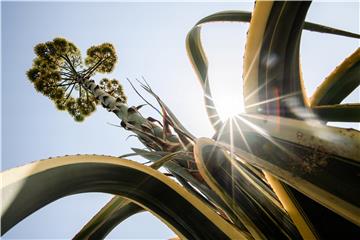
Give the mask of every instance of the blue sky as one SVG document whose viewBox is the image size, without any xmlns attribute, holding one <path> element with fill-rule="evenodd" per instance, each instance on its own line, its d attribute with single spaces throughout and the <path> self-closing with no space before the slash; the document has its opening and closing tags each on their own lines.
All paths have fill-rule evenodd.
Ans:
<svg viewBox="0 0 360 240">
<path fill-rule="evenodd" d="M 100 108 L 89 118 L 82 123 L 77 123 L 65 112 L 57 111 L 50 101 L 35 91 L 25 75 L 26 70 L 31 67 L 34 45 L 61 36 L 75 43 L 84 54 L 88 47 L 108 41 L 115 45 L 119 60 L 115 71 L 108 76 L 120 79 L 124 86 L 130 105 L 137 105 L 142 103 L 125 80 L 127 76 L 132 80 L 144 76 L 153 88 L 169 106 L 188 129 L 197 136 L 209 136 L 213 133 L 205 113 L 200 85 L 187 58 L 185 47 L 185 38 L 187 33 L 195 23 L 203 17 L 218 11 L 227 10 L 251 10 L 254 3 L 87 3 L 1 2 L 2 78 L 2 170 L 7 169 L 40 159 L 68 154 L 88 153 L 112 155 L 116 156 L 131 152 L 130 147 L 140 146 L 135 139 L 125 140 L 129 133 L 122 129 L 111 126 L 107 123 L 120 124 L 115 116 Z M 203 36 L 210 63 L 210 80 L 214 87 L 214 97 L 218 99 L 218 104 L 231 104 L 227 101 L 240 102 L 242 58 L 247 24 L 213 24 L 205 27 Z M 51 204 L 32 215 L 20 223 L 5 235 L 4 239 L 23 238 L 71 238 L 112 196 L 98 193 L 92 193 L 66 197 Z M 352 53 L 359 45 L 358 41 L 329 35 L 304 32 L 301 47 L 301 59 L 307 91 L 311 94 L 317 85 L 342 59 Z M 315 3 L 310 9 L 307 20 L 355 32 L 359 31 L 359 3 Z M 114 238 L 168 238 L 175 235 L 158 220 L 147 213 L 142 213 L 129 219 L 113 231 L 109 237 Z M 146 107 L 142 113 L 146 116 L 158 117 L 153 111 Z M 353 102 L 359 100 L 359 91 L 351 95 L 346 101 Z"/>
</svg>

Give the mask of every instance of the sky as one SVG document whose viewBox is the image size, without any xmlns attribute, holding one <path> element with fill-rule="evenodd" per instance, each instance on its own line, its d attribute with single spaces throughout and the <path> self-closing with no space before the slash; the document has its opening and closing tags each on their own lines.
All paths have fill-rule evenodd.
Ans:
<svg viewBox="0 0 360 240">
<path fill-rule="evenodd" d="M 64 37 L 76 44 L 84 55 L 88 47 L 105 42 L 114 44 L 118 57 L 118 63 L 113 73 L 106 76 L 118 78 L 124 86 L 128 99 L 129 106 L 143 103 L 124 79 L 128 78 L 133 81 L 144 76 L 154 90 L 193 134 L 197 136 L 211 137 L 213 133 L 205 112 L 201 87 L 187 57 L 185 46 L 186 34 L 197 21 L 206 16 L 222 10 L 237 10 L 252 11 L 253 2 L 221 3 L 140 3 L 114 2 L 110 3 L 34 2 L 1 2 L 1 109 L 2 137 L 1 166 L 3 170 L 53 156 L 61 156 L 67 154 L 104 154 L 116 156 L 131 152 L 130 147 L 142 147 L 134 138 L 126 139 L 130 133 L 108 124 L 119 124 L 119 120 L 112 114 L 98 107 L 97 111 L 82 123 L 75 123 L 67 112 L 57 111 L 54 105 L 45 97 L 36 92 L 24 73 L 31 67 L 34 56 L 33 46 L 40 42 L 47 41 L 59 36 Z M 204 26 L 202 38 L 210 64 L 209 74 L 215 100 L 223 115 L 227 113 L 226 109 L 241 109 L 242 61 L 248 24 L 234 24 L 217 23 Z M 112 196 L 100 193 L 89 193 L 66 197 L 47 206 L 25 219 L 8 232 L 2 239 L 70 239 Z M 341 37 L 304 31 L 301 44 L 301 59 L 303 74 L 308 95 L 312 94 L 317 86 L 344 58 L 352 53 L 359 45 L 358 41 Z M 359 2 L 349 3 L 313 3 L 306 20 L 359 33 Z M 112 239 L 164 239 L 173 237 L 174 233 L 149 213 L 141 213 L 130 218 L 116 228 L 108 237 Z M 355 102 L 359 100 L 359 88 L 347 98 L 345 102 Z M 143 115 L 158 117 L 150 108 L 144 108 Z M 346 127 L 359 127 L 354 124 L 345 124 Z"/>
</svg>

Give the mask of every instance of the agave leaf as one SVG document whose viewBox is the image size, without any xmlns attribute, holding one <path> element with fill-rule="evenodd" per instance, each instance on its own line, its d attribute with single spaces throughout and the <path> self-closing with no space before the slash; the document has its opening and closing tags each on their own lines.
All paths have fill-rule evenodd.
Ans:
<svg viewBox="0 0 360 240">
<path fill-rule="evenodd" d="M 204 18 L 199 21 L 198 21 L 196 25 L 213 22 L 250 22 L 252 13 L 250 12 L 231 10 L 229 11 L 223 11 L 215 13 Z M 334 28 L 318 24 L 309 22 L 305 22 L 304 25 L 304 30 L 312 31 L 316 32 L 332 34 L 342 36 L 354 38 L 360 38 L 360 35 L 355 33 L 350 32 Z"/>
<path fill-rule="evenodd" d="M 262 1 L 256 3 L 251 20 L 246 43 L 243 68 L 244 90 L 244 100 L 247 113 L 248 112 L 256 112 L 262 109 L 260 105 L 272 99 L 271 96 L 264 100 L 259 95 L 264 93 L 260 92 L 269 85 L 263 82 L 258 78 L 262 77 L 259 67 L 261 63 L 266 62 L 261 54 L 264 42 L 264 37 L 266 33 L 271 34 L 271 30 L 266 29 L 271 19 L 275 19 L 278 17 L 271 14 L 275 3 L 266 1 Z M 275 191 L 277 195 L 304 239 L 317 239 L 317 233 L 309 223 L 307 215 L 303 213 L 301 206 L 296 204 L 298 202 L 286 191 L 287 187 L 263 168 L 259 168 L 262 169 L 266 178 L 271 186 Z M 300 91 L 304 90 L 304 85 L 300 76 L 295 77 L 294 83 L 298 80 L 295 86 L 298 86 L 293 91 Z M 247 139 L 244 135 L 241 128 L 239 126 L 239 132 L 243 140 L 243 144 L 247 147 L 247 151 L 251 153 L 253 148 L 248 145 Z M 294 96 L 298 101 L 307 103 L 306 97 L 297 95 L 298 96 Z M 278 91 L 276 91 L 277 95 L 273 98 L 277 102 L 280 95 Z M 277 54 L 275 54 L 273 59 L 278 63 Z M 296 64 L 291 61 L 286 64 Z M 279 104 L 275 109 L 280 109 Z M 281 45 L 285 46 L 284 41 Z M 290 85 L 290 83 L 286 83 L 285 84 Z M 296 71 L 295 74 L 300 72 Z"/>
<path fill-rule="evenodd" d="M 181 153 L 181 151 L 177 151 L 179 152 L 170 153 L 163 157 L 158 160 L 152 164 L 151 165 L 150 167 L 154 169 L 158 169 L 159 168 L 167 162 L 173 159 L 174 159 L 174 157 L 180 153 Z"/>
<path fill-rule="evenodd" d="M 306 148 L 310 148 L 316 151 L 334 155 L 344 158 L 356 165 L 360 163 L 360 142 L 356 140 L 360 138 L 360 132 L 354 129 L 346 129 L 323 125 L 315 120 L 311 121 L 304 121 L 287 118 L 282 118 L 271 116 L 256 114 L 239 114 L 236 118 L 236 122 L 243 133 L 245 132 L 249 133 L 252 132 L 269 139 L 273 139 L 300 145 Z M 223 137 L 225 138 L 226 134 L 224 129 Z M 234 133 L 239 134 L 240 129 Z"/>
<path fill-rule="evenodd" d="M 167 155 L 171 154 L 171 152 L 155 151 L 149 151 L 141 149 L 136 148 L 132 148 L 132 149 L 135 153 L 133 154 L 138 155 L 139 155 L 155 163 L 156 162 L 158 162 L 161 158 L 166 156 Z M 185 166 L 189 165 L 189 162 L 194 162 L 193 158 L 191 156 L 191 152 L 179 151 L 177 153 L 178 156 L 174 156 L 174 161 L 171 162 L 175 162 L 176 161 L 179 165 L 183 165 Z"/>
<path fill-rule="evenodd" d="M 293 108 L 305 107 L 305 97 L 302 91 L 302 81 L 299 68 L 299 49 L 302 29 L 307 10 L 310 6 L 310 2 L 292 2 L 290 5 L 285 2 L 274 2 L 266 4 L 263 11 L 267 11 L 266 16 L 261 16 L 265 20 L 259 20 L 254 10 L 254 15 L 250 25 L 247 41 L 247 43 L 256 42 L 245 48 L 256 48 L 251 51 L 245 50 L 244 65 L 244 102 L 247 107 L 247 112 L 255 112 L 273 115 L 296 118 L 293 113 Z M 287 104 L 288 99 L 296 103 L 296 106 Z M 278 101 L 269 101 L 273 99 L 278 99 Z M 257 62 L 252 64 L 255 58 Z"/>
<path fill-rule="evenodd" d="M 191 165 L 195 164 L 194 160 L 190 155 L 189 157 L 190 152 L 182 152 L 182 153 L 175 157 L 173 161 L 168 162 L 164 164 L 164 166 L 172 171 L 174 171 L 179 175 L 191 175 L 188 168 L 182 167 L 185 166 L 189 167 L 189 162 L 191 162 L 190 166 Z M 156 162 L 163 157 L 171 153 L 170 152 L 156 151 L 149 151 L 141 149 L 136 148 L 132 148 L 132 149 L 135 153 L 136 154 L 141 156 L 153 162 Z"/>
<path fill-rule="evenodd" d="M 204 95 L 207 113 L 208 113 L 209 119 L 215 130 L 219 130 L 221 127 L 221 120 L 219 117 L 213 101 L 207 75 L 208 71 L 208 62 L 204 51 L 201 42 L 200 34 L 202 25 L 206 23 L 217 22 L 250 22 L 251 18 L 251 13 L 242 11 L 223 11 L 208 16 L 198 21 L 188 34 L 186 41 L 187 52 L 191 63 L 199 79 L 204 91 Z M 318 32 L 339 35 L 348 37 L 359 38 L 360 36 L 357 34 L 309 22 L 304 22 L 303 29 Z M 258 54 L 260 46 L 258 40 L 255 44 L 247 40 L 247 50 Z M 257 59 L 248 58 L 245 56 L 248 65 L 256 65 Z M 260 29 L 255 34 L 251 33 L 251 38 L 254 34 L 256 35 L 264 31 L 265 24 L 261 23 Z M 254 26 L 259 27 L 259 21 L 258 19 L 250 23 Z M 256 85 L 255 87 L 248 91 L 248 95 L 253 94 L 257 87 Z M 270 1 L 268 6 L 271 8 L 272 3 Z M 266 24 L 267 16 L 263 17 Z M 245 72 L 244 77 L 249 73 Z M 248 104 L 252 104 L 250 100 Z"/>
<path fill-rule="evenodd" d="M 176 149 L 180 148 L 181 145 L 178 143 L 172 142 L 165 139 L 165 140 L 161 137 L 157 136 L 152 131 L 151 133 L 151 128 L 145 129 L 146 127 L 145 125 L 141 125 L 142 128 L 140 128 L 127 122 L 122 122 L 122 123 L 127 129 L 131 129 L 133 132 L 138 133 L 141 137 L 138 139 L 141 141 L 147 146 L 150 146 L 160 151 L 164 149 L 168 149 L 173 148 L 171 149 Z"/>
<path fill-rule="evenodd" d="M 269 173 L 268 172 L 264 172 L 266 179 L 271 186 L 273 190 L 281 201 L 282 205 L 287 212 L 300 233 L 303 239 L 320 239 L 317 229 L 313 226 L 312 222 L 309 220 L 308 216 L 301 211 L 302 210 L 301 206 L 298 201 L 298 199 L 293 196 L 292 191 L 296 191 L 291 189 L 288 185 L 280 181 Z"/>
<path fill-rule="evenodd" d="M 217 211 L 225 211 L 225 215 L 231 219 L 240 229 L 245 229 L 242 224 L 237 219 L 230 208 L 229 208 L 205 185 L 195 178 L 187 171 L 176 163 L 174 162 L 168 162 L 167 156 L 177 155 L 166 152 L 159 152 L 161 151 L 153 152 L 135 148 L 131 148 L 135 153 L 121 156 L 121 157 L 139 155 L 154 162 L 155 166 L 160 166 L 161 161 L 172 172 L 186 189 L 203 200 L 211 206 Z M 116 196 L 84 227 L 78 235 L 80 239 L 87 235 L 91 234 L 97 238 L 103 237 L 107 234 L 123 220 L 125 216 L 130 217 L 130 214 L 126 210 L 128 207 L 132 214 L 136 214 L 132 206 L 129 207 L 123 203 L 117 210 L 116 206 L 122 201 L 120 196 Z M 108 212 L 107 209 L 115 209 L 111 216 L 110 214 L 106 217 L 110 219 L 106 222 L 99 222 L 99 218 L 102 221 L 103 216 L 102 212 Z M 197 193 L 199 192 L 186 182 L 189 181 L 191 184 L 201 190 L 212 202 Z M 99 230 L 95 232 L 92 232 L 96 225 L 100 225 Z M 179 157 L 184 158 L 183 162 L 188 160 L 185 154 Z M 181 159 L 177 158 L 177 162 L 181 161 Z M 130 200 L 126 202 L 130 204 Z"/>
<path fill-rule="evenodd" d="M 208 79 L 208 62 L 201 43 L 200 33 L 201 27 L 195 26 L 188 34 L 186 40 L 186 47 L 189 59 L 199 79 L 204 92 L 204 98 L 206 109 L 210 122 L 215 130 L 220 129 L 222 122 L 216 109 L 212 97 Z"/>
<path fill-rule="evenodd" d="M 294 16 L 290 16 L 297 6 L 300 10 L 296 16 L 304 16 L 306 6 L 299 7 L 308 3 L 262 2 L 257 2 L 250 25 L 244 59 L 244 93 L 247 112 L 258 113 L 304 119 L 310 133 L 310 129 L 318 134 L 320 127 L 310 128 L 317 122 L 316 117 L 308 107 L 308 100 L 304 94 L 304 85 L 300 75 L 300 71 L 298 67 L 300 31 L 301 21 L 296 23 L 300 18 L 293 22 L 298 25 L 292 30 L 290 35 L 286 34 L 287 29 Z M 291 206 L 296 208 L 287 209 L 294 222 L 305 239 L 316 238 L 317 234 L 309 224 L 306 228 L 310 216 L 314 226 L 316 225 L 317 232 L 321 232 L 321 237 L 328 238 L 332 236 L 328 226 L 343 222 L 342 227 L 343 232 L 353 232 L 353 226 L 345 220 L 310 199 L 321 202 L 307 193 L 308 198 L 294 189 L 279 182 L 268 173 L 264 171 L 267 178 L 277 193 L 281 192 L 285 194 L 278 195 L 283 205 L 287 207 Z M 300 132 L 294 124 L 291 132 L 285 118 L 279 118 L 271 123 L 274 129 L 258 127 L 260 121 L 265 121 L 269 118 L 260 117 L 255 125 L 252 118 L 248 123 L 254 125 L 253 133 L 263 136 L 279 136 L 286 135 L 290 138 L 295 139 L 296 144 L 307 142 L 308 146 L 314 142 L 302 138 L 304 123 L 300 125 Z M 344 143 L 352 145 L 354 141 L 350 139 L 342 144 L 337 133 L 329 134 L 336 139 L 332 145 L 336 147 L 330 151 L 340 153 L 340 156 L 354 156 L 355 152 L 343 153 Z M 308 151 L 317 162 L 322 162 L 318 152 L 322 152 L 322 144 L 315 140 L 316 146 L 310 146 Z M 319 215 L 327 223 L 322 226 L 318 224 Z M 263 147 L 249 144 L 256 152 Z M 329 131 L 319 131 L 324 134 L 320 138 L 325 139 Z M 248 136 L 242 138 L 248 143 L 252 137 Z M 273 149 L 266 149 L 267 154 L 273 153 Z M 327 182 L 329 190 L 335 187 Z M 243 149 L 249 150 L 242 140 Z M 239 124 L 241 128 L 246 128 L 246 124 Z M 290 146 L 287 152 L 295 151 Z M 331 207 L 325 206 L 335 211 L 336 206 Z M 313 184 L 321 184 L 314 179 Z M 290 168 L 289 173 L 293 174 L 294 170 Z M 333 180 L 337 173 L 333 172 Z M 356 162 L 353 157 L 350 162 Z M 341 215 L 341 209 L 336 212 Z M 302 163 L 309 164 L 308 160 Z M 271 161 L 263 156 L 266 161 Z M 282 55 L 286 52 L 286 58 Z M 309 138 L 315 134 L 309 134 Z M 301 193 L 305 192 L 297 188 Z"/>
<path fill-rule="evenodd" d="M 312 109 L 315 114 L 322 120 L 326 121 L 343 122 L 360 122 L 360 104 L 336 104 L 332 105 L 328 105 L 314 106 Z"/>
<path fill-rule="evenodd" d="M 115 196 L 84 226 L 73 239 L 103 239 L 110 233 L 112 229 L 118 225 L 127 218 L 145 210 L 138 205 L 125 198 L 117 196 Z"/>
<path fill-rule="evenodd" d="M 360 48 L 359 48 L 341 63 L 321 84 L 316 90 L 310 100 L 310 105 L 313 107 L 321 105 L 325 105 L 338 104 L 356 88 L 360 83 Z"/>
<path fill-rule="evenodd" d="M 258 68 L 260 61 L 259 55 L 261 48 L 263 37 L 267 23 L 273 3 L 274 2 L 267 1 L 265 2 L 257 2 L 253 11 L 246 42 L 244 58 L 243 63 L 243 84 L 245 104 L 250 105 L 256 104 L 260 101 L 258 95 L 259 88 L 264 87 L 259 84 L 258 75 Z"/>
<path fill-rule="evenodd" d="M 358 198 L 360 194 L 360 185 L 357 180 L 357 175 L 360 170 L 359 147 L 359 141 L 353 141 L 360 138 L 360 132 L 351 129 L 347 130 L 326 126 L 321 124 L 311 125 L 302 121 L 284 118 L 273 119 L 269 116 L 257 119 L 251 117 L 251 122 L 243 118 L 239 118 L 237 122 L 242 132 L 232 131 L 234 148 L 241 158 L 264 170 L 269 172 L 307 196 L 356 224 L 360 224 L 356 216 L 360 213 Z M 218 138 L 218 140 L 229 144 L 229 127 Z M 247 148 L 253 149 L 251 154 Z M 244 152 L 247 152 L 245 157 Z"/>
<path fill-rule="evenodd" d="M 199 26 L 195 26 L 192 31 L 188 34 L 187 41 L 187 46 L 188 54 L 203 87 L 205 94 L 205 102 L 209 118 L 215 130 L 220 130 L 222 125 L 213 103 L 207 77 L 207 60 L 201 45 L 200 36 L 200 30 Z M 261 8 L 255 8 L 255 12 L 264 19 L 264 22 L 259 24 L 259 18 L 252 22 L 253 30 L 250 35 L 251 30 L 249 32 L 250 36 L 254 36 L 257 42 L 249 41 L 247 43 L 247 50 L 248 52 L 244 60 L 251 59 L 251 61 L 248 61 L 248 66 L 256 66 L 257 69 L 257 64 L 254 64 L 253 60 L 258 61 L 256 58 L 246 57 L 251 55 L 249 53 L 250 52 L 254 53 L 252 55 L 258 55 L 259 47 L 262 40 L 258 38 L 259 32 L 254 33 L 254 29 L 260 28 L 260 34 L 264 29 L 266 25 L 267 17 L 269 14 Z M 247 84 L 247 88 L 244 90 L 248 90 L 248 94 L 246 96 L 246 100 L 253 95 L 255 95 L 258 90 L 258 86 L 257 82 L 253 81 L 244 82 Z M 258 2 L 255 6 L 262 5 L 271 9 L 273 3 L 268 3 Z M 245 70 L 244 73 L 246 79 L 249 74 L 248 70 Z M 244 18 L 243 21 L 247 19 L 246 13 L 242 13 Z M 219 20 L 224 21 L 226 18 L 219 18 L 215 20 Z M 236 13 L 235 14 L 238 18 L 240 14 Z M 200 23 L 204 23 L 206 21 L 200 21 Z M 211 17 L 207 19 L 208 21 Z M 254 101 L 255 103 L 259 101 Z M 302 234 L 305 236 L 310 236 L 306 235 Z"/>
<path fill-rule="evenodd" d="M 203 194 L 218 208 L 222 209 L 231 219 L 236 225 L 240 229 L 245 229 L 242 223 L 237 218 L 232 209 L 227 206 L 219 196 L 212 191 L 207 185 L 200 181 L 196 178 L 188 171 L 177 163 L 173 161 L 164 163 L 164 165 L 169 171 L 175 175 L 179 176 L 197 189 Z M 132 148 L 132 150 L 147 159 L 154 162 L 161 158 L 165 153 L 157 152 L 151 152 L 154 154 L 150 154 L 150 152 L 140 149 Z"/>
<path fill-rule="evenodd" d="M 1 213 L 2 234 L 6 233 L 12 227 L 27 216 L 49 203 L 68 195 L 85 192 L 103 192 L 120 195 L 130 199 L 145 209 L 156 215 L 182 238 L 201 239 L 245 239 L 249 236 L 239 231 L 227 222 L 201 201 L 183 189 L 176 183 L 156 170 L 132 161 L 120 159 L 116 157 L 89 155 L 78 155 L 74 156 L 60 157 L 31 163 L 24 166 L 12 169 L 1 173 L 2 183 L 2 206 Z"/>
<path fill-rule="evenodd" d="M 304 29 L 310 31 L 318 32 L 322 33 L 326 33 L 335 35 L 347 37 L 359 39 L 360 37 L 360 35 L 359 34 L 346 31 L 339 29 L 334 28 L 322 25 L 309 22 L 305 22 L 304 25 Z"/>
<path fill-rule="evenodd" d="M 77 233 L 74 239 L 103 239 L 118 225 L 124 220 L 144 210 L 144 209 L 129 200 L 119 196 L 114 196 L 84 227 Z M 151 165 L 150 167 L 154 169 L 158 169 L 161 165 L 170 160 L 179 153 L 177 152 L 166 155 Z"/>
<path fill-rule="evenodd" d="M 195 146 L 195 156 L 196 162 L 201 174 L 210 187 L 226 202 L 228 206 L 234 210 L 239 218 L 255 239 L 301 239 L 301 236 L 285 211 L 277 199 L 274 198 L 268 186 L 258 179 L 253 177 L 253 173 L 248 171 L 240 161 L 235 161 L 235 159 L 220 148 L 203 146 Z"/>
</svg>

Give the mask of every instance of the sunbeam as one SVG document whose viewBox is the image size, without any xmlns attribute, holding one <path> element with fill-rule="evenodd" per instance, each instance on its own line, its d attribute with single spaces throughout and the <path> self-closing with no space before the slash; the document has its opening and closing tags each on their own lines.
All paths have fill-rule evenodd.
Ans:
<svg viewBox="0 0 360 240">
<path fill-rule="evenodd" d="M 268 103 L 269 103 L 281 100 L 287 98 L 295 96 L 301 94 L 301 91 L 296 91 L 298 92 L 295 92 L 287 94 L 277 97 L 269 99 L 263 101 L 248 105 L 245 106 L 246 109 L 261 105 Z"/>
</svg>

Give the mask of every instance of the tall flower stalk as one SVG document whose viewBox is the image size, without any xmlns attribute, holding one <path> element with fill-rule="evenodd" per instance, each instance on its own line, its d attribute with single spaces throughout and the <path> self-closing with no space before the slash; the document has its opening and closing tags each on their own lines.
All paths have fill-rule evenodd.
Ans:
<svg viewBox="0 0 360 240">
<path fill-rule="evenodd" d="M 170 128 L 164 128 L 152 118 L 144 118 L 138 111 L 140 107 L 129 107 L 126 102 L 127 99 L 122 86 L 118 80 L 104 78 L 97 84 L 93 78 L 96 73 L 109 73 L 113 70 L 117 60 L 117 56 L 113 45 L 109 43 L 104 43 L 100 45 L 90 47 L 87 51 L 87 56 L 83 62 L 79 49 L 74 44 L 62 38 L 55 38 L 54 40 L 36 45 L 34 49 L 37 56 L 34 60 L 32 68 L 27 73 L 28 77 L 34 85 L 35 89 L 51 99 L 55 104 L 59 110 L 65 110 L 77 121 L 82 121 L 96 110 L 97 105 L 100 104 L 110 112 L 112 112 L 122 121 L 121 125 L 126 129 L 131 130 L 137 134 L 140 140 L 153 150 L 178 150 L 182 148 L 180 143 L 178 137 L 171 133 Z"/>
</svg>

